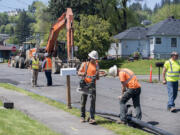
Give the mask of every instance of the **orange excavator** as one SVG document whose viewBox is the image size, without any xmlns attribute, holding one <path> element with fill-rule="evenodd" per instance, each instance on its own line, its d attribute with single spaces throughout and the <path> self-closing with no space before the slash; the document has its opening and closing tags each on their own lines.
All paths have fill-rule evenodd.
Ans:
<svg viewBox="0 0 180 135">
<path fill-rule="evenodd" d="M 80 63 L 79 60 L 74 57 L 74 53 L 73 36 L 73 13 L 71 8 L 67 8 L 67 10 L 66 12 L 62 14 L 62 16 L 57 19 L 56 23 L 55 23 L 52 25 L 48 40 L 47 47 L 46 45 L 46 50 L 48 53 L 48 54 L 52 55 L 52 72 L 54 73 L 58 73 L 60 72 L 60 68 L 65 67 L 76 67 L 81 64 Z M 57 40 L 60 30 L 61 30 L 65 27 L 66 27 L 67 33 L 67 47 L 66 46 L 65 48 L 65 43 L 61 42 L 58 42 Z M 67 56 L 65 61 L 64 57 L 62 55 L 66 54 L 65 49 L 66 48 L 67 48 Z"/>
</svg>

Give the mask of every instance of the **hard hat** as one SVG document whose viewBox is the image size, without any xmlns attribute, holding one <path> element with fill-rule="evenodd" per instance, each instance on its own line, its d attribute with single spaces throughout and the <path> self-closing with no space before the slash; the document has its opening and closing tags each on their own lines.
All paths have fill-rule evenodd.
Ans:
<svg viewBox="0 0 180 135">
<path fill-rule="evenodd" d="M 115 65 L 109 69 L 109 75 L 111 76 L 115 76 L 113 77 L 117 76 L 117 66 Z"/>
<path fill-rule="evenodd" d="M 175 51 L 174 50 L 171 54 L 171 56 L 177 55 L 179 54 Z"/>
<path fill-rule="evenodd" d="M 48 53 L 45 53 L 44 56 L 47 57 L 48 55 Z"/>
<path fill-rule="evenodd" d="M 34 52 L 31 54 L 34 56 L 36 56 L 36 53 Z"/>
<path fill-rule="evenodd" d="M 91 58 L 94 59 L 98 59 L 98 52 L 94 50 L 92 51 L 87 55 Z"/>
</svg>

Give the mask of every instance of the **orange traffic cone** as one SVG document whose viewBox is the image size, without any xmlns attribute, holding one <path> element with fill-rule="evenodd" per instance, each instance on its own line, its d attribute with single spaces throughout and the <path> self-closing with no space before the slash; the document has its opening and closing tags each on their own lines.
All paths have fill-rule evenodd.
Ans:
<svg viewBox="0 0 180 135">
<path fill-rule="evenodd" d="M 152 83 L 152 63 L 150 66 L 150 77 L 149 82 Z"/>
</svg>

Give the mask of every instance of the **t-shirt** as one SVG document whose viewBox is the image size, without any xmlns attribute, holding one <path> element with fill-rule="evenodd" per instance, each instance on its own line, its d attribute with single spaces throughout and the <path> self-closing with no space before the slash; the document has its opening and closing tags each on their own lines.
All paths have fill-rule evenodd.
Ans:
<svg viewBox="0 0 180 135">
<path fill-rule="evenodd" d="M 124 82 L 130 78 L 130 75 L 134 75 L 130 80 L 126 85 L 127 88 L 132 89 L 140 88 L 141 86 L 138 81 L 136 76 L 134 74 L 133 71 L 130 70 L 126 68 L 122 69 L 121 69 L 119 73 L 119 78 L 121 82 Z M 129 73 L 126 73 L 127 72 Z"/>
</svg>

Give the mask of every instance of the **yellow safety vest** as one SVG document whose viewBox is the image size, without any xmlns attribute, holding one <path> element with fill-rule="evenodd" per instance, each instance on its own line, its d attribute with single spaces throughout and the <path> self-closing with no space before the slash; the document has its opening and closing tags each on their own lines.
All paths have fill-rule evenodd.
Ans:
<svg viewBox="0 0 180 135">
<path fill-rule="evenodd" d="M 170 59 L 167 64 L 170 64 L 168 66 L 170 67 L 167 69 L 166 78 L 167 81 L 174 82 L 179 80 L 180 68 L 180 63 L 176 61 L 173 61 Z"/>
<path fill-rule="evenodd" d="M 39 69 L 39 59 L 35 60 L 34 58 L 32 61 L 32 69 Z"/>
</svg>

